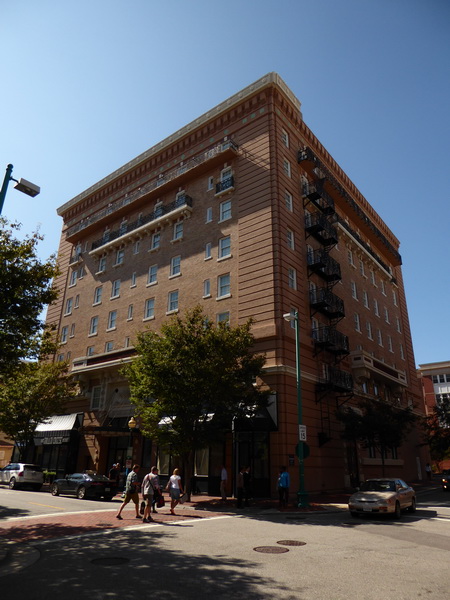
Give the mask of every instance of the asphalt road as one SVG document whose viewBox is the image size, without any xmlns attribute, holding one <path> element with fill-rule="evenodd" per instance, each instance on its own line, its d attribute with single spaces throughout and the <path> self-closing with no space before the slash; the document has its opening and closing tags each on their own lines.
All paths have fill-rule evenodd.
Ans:
<svg viewBox="0 0 450 600">
<path fill-rule="evenodd" d="M 450 494 L 428 490 L 419 495 L 416 514 L 405 514 L 400 521 L 381 519 L 352 519 L 346 511 L 330 513 L 282 513 L 252 509 L 239 514 L 217 515 L 201 519 L 191 519 L 131 527 L 83 536 L 43 541 L 31 544 L 39 559 L 19 573 L 7 574 L 0 578 L 1 597 L 17 600 L 47 600 L 61 597 L 68 600 L 84 598 L 132 600 L 139 596 L 143 599 L 156 597 L 160 600 L 189 599 L 313 600 L 408 600 L 415 599 L 442 600 L 448 597 L 448 569 L 450 558 Z M 42 493 L 17 492 L 16 506 L 24 502 L 18 510 L 41 510 Z M 88 505 L 90 510 L 104 509 L 107 503 L 58 498 L 55 510 L 61 510 L 59 502 L 73 506 Z M 14 492 L 0 490 L 0 504 Z M 261 547 L 268 548 L 268 553 L 255 550 Z M 48 494 L 49 504 L 56 500 Z"/>
</svg>

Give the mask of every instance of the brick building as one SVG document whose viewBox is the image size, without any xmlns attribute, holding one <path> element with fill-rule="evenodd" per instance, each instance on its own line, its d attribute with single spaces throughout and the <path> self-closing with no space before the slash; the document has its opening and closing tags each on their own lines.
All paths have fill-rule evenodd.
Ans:
<svg viewBox="0 0 450 600">
<path fill-rule="evenodd" d="M 200 487 L 214 492 L 223 459 L 233 475 L 239 463 L 251 464 L 255 495 L 272 494 L 279 465 L 288 465 L 296 489 L 297 465 L 295 449 L 298 439 L 294 328 L 282 315 L 296 311 L 299 317 L 303 415 L 310 455 L 305 462 L 306 487 L 311 491 L 341 489 L 380 471 L 381 458 L 371 451 L 343 442 L 335 415 L 336 407 L 363 397 L 396 399 L 401 406 L 414 405 L 420 413 L 424 407 L 416 373 L 401 270 L 398 240 L 305 124 L 298 100 L 276 73 L 270 73 L 203 115 L 58 208 L 63 224 L 59 253 L 61 274 L 57 282 L 61 292 L 58 302 L 49 308 L 47 322 L 56 324 L 62 348 L 55 360 L 68 360 L 79 383 L 79 396 L 68 412 L 82 416 L 83 425 L 77 429 L 76 465 L 58 457 L 57 443 L 41 449 L 44 461 L 58 461 L 58 469 L 95 468 L 104 472 L 115 459 L 123 463 L 128 455 L 148 468 L 157 458 L 163 474 L 172 467 L 170 453 L 156 447 L 137 430 L 131 435 L 126 424 L 133 414 L 127 383 L 118 372 L 123 363 L 133 359 L 135 333 L 147 327 L 157 329 L 171 315 L 200 303 L 211 318 L 237 324 L 253 316 L 257 350 L 267 353 L 265 381 L 274 392 L 270 414 L 250 424 L 235 426 L 228 439 L 198 455 L 196 468 Z M 418 433 L 414 430 L 402 448 L 393 448 L 386 461 L 389 471 L 410 480 L 419 477 L 426 458 L 418 444 Z"/>
</svg>

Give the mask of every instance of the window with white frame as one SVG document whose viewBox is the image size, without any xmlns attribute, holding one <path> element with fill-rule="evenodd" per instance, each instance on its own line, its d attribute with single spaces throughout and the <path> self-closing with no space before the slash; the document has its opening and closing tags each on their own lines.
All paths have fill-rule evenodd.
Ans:
<svg viewBox="0 0 450 600">
<path fill-rule="evenodd" d="M 213 212 L 212 207 L 208 207 L 206 210 L 206 218 L 205 222 L 208 223 L 212 222 L 213 216 Z"/>
<path fill-rule="evenodd" d="M 281 136 L 282 142 L 286 148 L 289 148 L 289 135 L 286 130 L 282 129 Z"/>
<path fill-rule="evenodd" d="M 219 276 L 218 279 L 217 294 L 218 298 L 228 297 L 231 293 L 231 281 L 230 274 L 228 273 Z"/>
<path fill-rule="evenodd" d="M 357 286 L 355 282 L 353 281 L 351 281 L 351 294 L 354 299 L 358 300 Z"/>
<path fill-rule="evenodd" d="M 86 352 L 86 356 L 93 356 L 95 352 L 95 347 L 93 346 L 88 346 Z"/>
<path fill-rule="evenodd" d="M 115 310 L 109 312 L 107 326 L 107 330 L 115 329 L 116 328 L 117 314 L 117 310 Z"/>
<path fill-rule="evenodd" d="M 209 191 L 214 189 L 214 178 L 215 177 L 211 176 L 207 178 L 209 179 L 208 180 L 207 189 Z"/>
<path fill-rule="evenodd" d="M 91 317 L 89 331 L 89 335 L 96 335 L 98 331 L 98 327 L 99 317 L 97 316 Z"/>
<path fill-rule="evenodd" d="M 378 329 L 377 332 L 377 337 L 378 345 L 383 346 L 383 340 L 382 333 L 380 329 Z"/>
<path fill-rule="evenodd" d="M 106 263 L 107 257 L 105 256 L 100 257 L 97 272 L 100 273 L 104 272 L 106 269 Z"/>
<path fill-rule="evenodd" d="M 83 278 L 85 274 L 85 270 L 84 266 L 81 266 L 78 271 L 78 279 L 82 279 Z"/>
<path fill-rule="evenodd" d="M 225 221 L 226 220 L 231 219 L 232 215 L 231 208 L 231 200 L 227 200 L 225 201 L 220 203 L 219 208 L 220 209 L 219 214 L 219 222 Z"/>
<path fill-rule="evenodd" d="M 108 341 L 106 342 L 105 343 L 105 353 L 111 352 L 114 348 L 114 344 L 113 341 Z"/>
<path fill-rule="evenodd" d="M 133 304 L 129 304 L 127 312 L 127 320 L 132 320 L 133 318 L 133 314 L 134 308 Z"/>
<path fill-rule="evenodd" d="M 149 268 L 148 274 L 147 285 L 153 285 L 157 283 L 157 277 L 158 267 L 155 263 L 155 265 L 151 265 Z"/>
<path fill-rule="evenodd" d="M 102 293 L 103 287 L 101 286 L 99 286 L 95 288 L 94 293 L 93 305 L 100 304 L 102 300 Z"/>
<path fill-rule="evenodd" d="M 156 232 L 152 234 L 150 250 L 155 250 L 159 248 L 160 246 L 161 238 L 161 234 L 160 232 Z"/>
<path fill-rule="evenodd" d="M 77 308 L 79 308 L 80 295 L 78 293 L 75 297 L 74 306 L 75 310 Z"/>
<path fill-rule="evenodd" d="M 203 297 L 205 298 L 209 298 L 211 295 L 210 279 L 206 279 L 203 283 Z"/>
<path fill-rule="evenodd" d="M 366 321 L 366 325 L 367 335 L 370 340 L 373 340 L 372 324 L 368 321 Z"/>
<path fill-rule="evenodd" d="M 386 296 L 385 285 L 385 284 L 384 280 L 380 279 L 380 281 L 381 291 L 384 296 Z"/>
<path fill-rule="evenodd" d="M 293 212 L 293 197 L 291 193 L 286 190 L 285 189 L 284 197 L 286 208 L 291 212 Z"/>
<path fill-rule="evenodd" d="M 78 271 L 76 270 L 72 270 L 74 271 L 71 271 L 69 282 L 69 286 L 73 286 L 76 285 L 78 276 Z"/>
<path fill-rule="evenodd" d="M 218 253 L 218 257 L 219 259 L 226 258 L 231 256 L 231 236 L 228 235 L 220 239 L 219 238 Z"/>
<path fill-rule="evenodd" d="M 60 341 L 61 344 L 67 343 L 68 335 L 68 326 L 64 326 L 61 330 Z"/>
<path fill-rule="evenodd" d="M 294 233 L 292 230 L 288 229 L 287 230 L 287 243 L 288 247 L 292 250 L 295 250 L 295 244 Z"/>
<path fill-rule="evenodd" d="M 70 329 L 70 337 L 74 337 L 75 336 L 75 332 L 76 324 L 74 323 L 72 323 Z"/>
<path fill-rule="evenodd" d="M 91 402 L 90 409 L 94 411 L 100 409 L 102 405 L 102 401 L 101 403 L 102 397 L 102 390 L 101 386 L 95 386 L 92 388 L 91 397 Z"/>
<path fill-rule="evenodd" d="M 395 290 L 392 290 L 393 302 L 394 305 L 397 306 L 398 306 L 397 295 Z"/>
<path fill-rule="evenodd" d="M 154 317 L 155 298 L 148 298 L 150 299 L 146 299 L 144 309 L 144 319 L 153 319 Z"/>
<path fill-rule="evenodd" d="M 181 275 L 181 257 L 182 256 L 178 255 L 176 256 L 171 258 L 170 263 L 170 277 L 178 276 Z"/>
<path fill-rule="evenodd" d="M 136 286 L 137 278 L 137 274 L 136 272 L 132 272 L 131 277 L 130 283 L 130 287 L 134 287 Z"/>
<path fill-rule="evenodd" d="M 396 324 L 397 330 L 400 334 L 402 330 L 401 325 L 400 319 L 397 316 L 396 319 Z"/>
<path fill-rule="evenodd" d="M 375 315 L 379 317 L 380 315 L 379 311 L 379 307 L 377 299 L 374 299 L 373 301 L 374 307 L 374 311 Z"/>
<path fill-rule="evenodd" d="M 140 250 L 140 240 L 138 240 L 134 243 L 133 248 L 133 254 L 138 254 Z"/>
<path fill-rule="evenodd" d="M 384 319 L 386 323 L 390 323 L 389 316 L 389 312 L 387 307 L 384 307 Z"/>
<path fill-rule="evenodd" d="M 119 279 L 112 282 L 111 299 L 119 297 L 120 293 L 121 280 Z"/>
<path fill-rule="evenodd" d="M 290 267 L 289 269 L 288 267 L 288 284 L 289 288 L 296 290 L 297 288 L 297 282 L 296 271 L 294 268 Z"/>
<path fill-rule="evenodd" d="M 183 237 L 183 227 L 184 221 L 180 221 L 174 224 L 173 233 L 173 241 L 177 240 L 181 240 Z"/>
<path fill-rule="evenodd" d="M 348 262 L 351 266 L 355 266 L 354 263 L 353 251 L 349 249 L 348 248 L 347 253 Z"/>
<path fill-rule="evenodd" d="M 354 313 L 354 321 L 355 329 L 357 332 L 361 332 L 360 317 L 358 313 Z"/>
<path fill-rule="evenodd" d="M 366 290 L 363 290 L 363 303 L 364 307 L 368 308 L 369 310 L 369 299 L 368 294 Z"/>
<path fill-rule="evenodd" d="M 178 311 L 179 301 L 179 294 L 178 290 L 175 290 L 168 293 L 168 313 Z"/>
<path fill-rule="evenodd" d="M 228 324 L 230 320 L 230 315 L 229 311 L 225 311 L 217 314 L 217 323 L 223 323 Z"/>
<path fill-rule="evenodd" d="M 378 287 L 376 283 L 376 281 L 375 272 L 372 270 L 370 270 L 370 276 L 372 284 L 376 287 Z"/>
<path fill-rule="evenodd" d="M 285 158 L 283 160 L 283 170 L 288 177 L 291 177 L 291 165 L 290 161 Z"/>
<path fill-rule="evenodd" d="M 124 257 L 125 253 L 124 249 L 119 249 L 118 251 L 117 249 L 116 256 L 115 264 L 116 266 L 124 263 Z"/>
<path fill-rule="evenodd" d="M 403 345 L 401 342 L 399 346 L 400 352 L 400 356 L 402 360 L 405 360 L 404 350 Z"/>
<path fill-rule="evenodd" d="M 212 258 L 212 244 L 209 242 L 205 244 L 204 260 L 208 260 Z"/>
<path fill-rule="evenodd" d="M 387 337 L 388 342 L 388 346 L 389 352 L 393 353 L 393 347 L 392 338 L 389 334 Z"/>
<path fill-rule="evenodd" d="M 360 259 L 359 262 L 359 266 L 360 274 L 364 277 L 366 277 L 365 272 L 365 266 L 363 260 Z"/>
<path fill-rule="evenodd" d="M 72 313 L 73 303 L 73 298 L 69 298 L 66 300 L 65 311 L 64 315 L 69 315 Z"/>
<path fill-rule="evenodd" d="M 125 337 L 124 343 L 124 347 L 126 348 L 130 347 L 131 343 L 131 338 L 127 336 L 128 337 Z"/>
</svg>

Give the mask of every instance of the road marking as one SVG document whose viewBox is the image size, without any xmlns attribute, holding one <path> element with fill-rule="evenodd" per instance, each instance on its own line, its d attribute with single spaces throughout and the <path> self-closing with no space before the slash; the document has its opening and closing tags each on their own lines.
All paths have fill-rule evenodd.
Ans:
<svg viewBox="0 0 450 600">
<path fill-rule="evenodd" d="M 38 503 L 29 502 L 29 504 L 33 505 L 46 507 L 53 508 L 57 510 L 60 510 L 65 511 L 66 509 L 59 507 L 51 505 L 42 504 Z"/>
<path fill-rule="evenodd" d="M 3 520 L 5 522 L 20 520 L 41 519 L 55 517 L 55 513 L 50 513 L 46 514 L 41 514 L 19 517 L 11 517 Z M 117 512 L 117 509 L 102 510 L 100 509 L 95 511 L 80 511 L 64 512 L 64 516 L 78 515 L 87 514 L 91 514 L 97 512 Z M 43 506 L 48 506 L 47 504 Z M 65 510 L 64 508 L 60 510 Z"/>
</svg>

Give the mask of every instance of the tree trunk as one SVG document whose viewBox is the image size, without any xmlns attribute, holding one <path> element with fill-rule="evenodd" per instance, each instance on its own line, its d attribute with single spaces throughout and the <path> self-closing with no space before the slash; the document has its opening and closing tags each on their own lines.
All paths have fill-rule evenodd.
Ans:
<svg viewBox="0 0 450 600">
<path fill-rule="evenodd" d="M 187 500 L 190 501 L 192 492 L 192 485 L 194 473 L 194 452 L 192 450 L 183 455 L 182 460 L 183 465 L 184 485 L 184 489 L 188 496 Z"/>
</svg>

